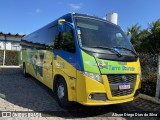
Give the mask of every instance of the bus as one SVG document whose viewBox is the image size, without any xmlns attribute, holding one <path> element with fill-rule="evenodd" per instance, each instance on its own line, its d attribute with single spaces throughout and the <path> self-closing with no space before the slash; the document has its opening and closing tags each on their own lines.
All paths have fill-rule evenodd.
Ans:
<svg viewBox="0 0 160 120">
<path fill-rule="evenodd" d="M 21 41 L 22 49 L 22 61 L 21 66 L 23 69 L 23 74 L 25 77 L 29 74 L 45 85 L 52 90 L 56 97 L 56 99 L 60 106 L 65 107 L 70 106 L 72 102 L 77 102 L 83 105 L 89 106 L 106 105 L 122 103 L 131 101 L 136 99 L 140 91 L 141 81 L 141 70 L 140 65 L 139 58 L 130 41 L 120 27 L 106 20 L 93 16 L 83 14 L 73 13 L 68 13 L 45 26 L 28 35 L 24 36 Z"/>
</svg>

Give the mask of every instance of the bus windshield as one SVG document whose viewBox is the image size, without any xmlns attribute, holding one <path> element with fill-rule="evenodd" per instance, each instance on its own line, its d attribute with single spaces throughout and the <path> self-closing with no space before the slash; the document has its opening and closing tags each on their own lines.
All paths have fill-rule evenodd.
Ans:
<svg viewBox="0 0 160 120">
<path fill-rule="evenodd" d="M 125 53 L 129 54 L 134 55 L 134 50 L 132 46 L 132 45 L 123 32 L 118 26 L 108 23 L 104 21 L 88 18 L 76 17 L 77 34 L 78 34 L 79 43 L 82 48 L 93 49 L 93 48 L 97 50 L 97 49 L 101 49 L 108 48 L 121 50 L 122 55 L 124 53 Z M 108 52 L 108 49 L 104 49 L 107 50 Z M 122 52 L 123 51 L 125 52 Z"/>
</svg>

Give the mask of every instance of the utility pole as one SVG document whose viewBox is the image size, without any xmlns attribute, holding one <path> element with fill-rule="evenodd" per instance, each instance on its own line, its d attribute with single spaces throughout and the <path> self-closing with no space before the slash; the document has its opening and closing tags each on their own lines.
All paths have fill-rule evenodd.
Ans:
<svg viewBox="0 0 160 120">
<path fill-rule="evenodd" d="M 3 62 L 3 67 L 5 65 L 5 61 L 6 49 L 6 44 L 7 36 L 8 35 L 4 34 L 5 40 L 4 45 L 4 49 Z"/>
<path fill-rule="evenodd" d="M 158 66 L 157 79 L 156 92 L 156 98 L 159 99 L 160 99 L 160 55 L 158 55 Z"/>
</svg>

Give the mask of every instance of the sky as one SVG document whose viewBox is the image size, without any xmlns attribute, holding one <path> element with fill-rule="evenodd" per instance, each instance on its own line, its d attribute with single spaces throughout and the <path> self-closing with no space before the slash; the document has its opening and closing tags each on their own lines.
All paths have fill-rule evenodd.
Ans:
<svg viewBox="0 0 160 120">
<path fill-rule="evenodd" d="M 127 29 L 127 27 L 131 27 L 133 25 L 137 23 L 141 26 L 142 29 L 146 28 L 150 25 L 149 24 L 155 21 L 160 18 L 160 1 L 158 0 L 0 0 L 0 32 L 6 33 L 10 33 L 14 34 L 18 33 L 23 34 L 28 34 L 42 27 L 58 18 L 67 13 L 72 12 L 93 15 L 98 17 L 103 18 L 105 17 L 107 13 L 114 12 L 118 13 L 118 24 L 125 32 Z"/>
</svg>

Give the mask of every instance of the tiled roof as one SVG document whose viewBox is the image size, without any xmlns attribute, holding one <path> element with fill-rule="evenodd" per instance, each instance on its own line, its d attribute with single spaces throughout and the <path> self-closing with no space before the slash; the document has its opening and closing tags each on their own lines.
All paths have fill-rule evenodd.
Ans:
<svg viewBox="0 0 160 120">
<path fill-rule="evenodd" d="M 18 34 L 6 33 L 0 32 L 0 35 L 6 35 L 17 36 L 21 37 L 25 36 L 25 34 L 21 34 L 17 33 Z"/>
</svg>

